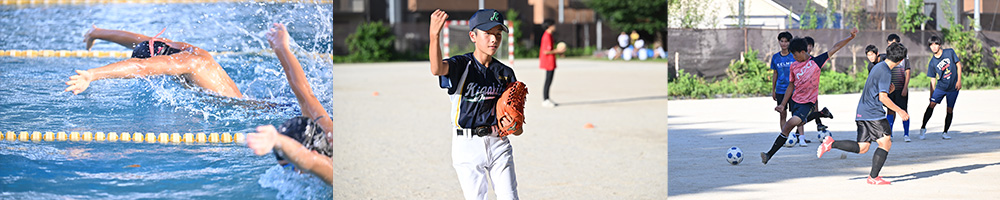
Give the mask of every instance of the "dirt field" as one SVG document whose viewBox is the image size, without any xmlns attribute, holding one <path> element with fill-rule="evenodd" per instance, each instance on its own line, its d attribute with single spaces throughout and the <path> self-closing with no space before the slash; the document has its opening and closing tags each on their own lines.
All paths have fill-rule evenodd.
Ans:
<svg viewBox="0 0 1000 200">
<path fill-rule="evenodd" d="M 952 140 L 942 140 L 939 133 L 944 129 L 945 105 L 938 106 L 928 124 L 928 135 L 926 140 L 917 139 L 924 112 L 928 103 L 929 91 L 911 91 L 909 102 L 911 119 L 910 134 L 914 141 L 909 143 L 903 142 L 902 123 L 897 119 L 894 128 L 893 144 L 880 175 L 893 184 L 888 186 L 873 186 L 865 183 L 871 167 L 873 150 L 861 155 L 833 149 L 821 158 L 816 158 L 817 141 L 814 122 L 806 125 L 806 134 L 813 142 L 807 147 L 781 148 L 766 166 L 761 163 L 760 152 L 768 151 L 778 132 L 778 114 L 773 110 L 775 103 L 769 98 L 755 98 L 670 101 L 669 124 L 669 199 L 855 199 L 860 198 L 883 199 L 996 199 L 1000 193 L 1000 121 L 996 114 L 1000 112 L 1000 106 L 993 102 L 1000 99 L 1000 90 L 966 90 L 960 92 L 950 132 Z M 821 95 L 818 102 L 821 107 L 828 107 L 836 118 L 822 121 L 832 130 L 835 139 L 856 140 L 855 113 L 860 94 Z M 730 146 L 739 146 L 746 155 L 741 165 L 734 166 L 726 163 L 725 154 Z"/>
<path fill-rule="evenodd" d="M 559 59 L 551 93 L 552 99 L 561 105 L 553 109 L 541 107 L 544 71 L 538 68 L 538 59 L 515 60 L 515 70 L 519 80 L 526 82 L 530 92 L 527 100 L 525 134 L 510 138 L 513 148 L 519 194 L 522 199 L 663 199 L 667 194 L 667 69 L 664 63 Z M 438 88 L 438 78 L 430 74 L 427 62 L 355 64 L 336 64 L 333 69 L 334 87 L 332 116 L 335 120 L 334 191 L 334 199 L 462 199 L 457 177 L 451 163 L 451 125 L 449 119 L 449 101 L 446 91 Z M 592 123 L 595 128 L 584 129 L 586 123 Z"/>
</svg>

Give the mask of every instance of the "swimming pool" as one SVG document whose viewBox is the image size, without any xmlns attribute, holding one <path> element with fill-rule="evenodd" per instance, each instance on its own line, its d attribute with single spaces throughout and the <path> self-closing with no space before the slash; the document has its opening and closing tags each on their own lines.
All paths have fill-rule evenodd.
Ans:
<svg viewBox="0 0 1000 200">
<path fill-rule="evenodd" d="M 0 46 L 0 50 L 83 50 L 82 36 L 92 24 L 102 28 L 126 30 L 151 35 L 166 27 L 163 37 L 192 44 L 210 51 L 251 52 L 215 56 L 216 61 L 226 70 L 248 100 L 221 98 L 185 88 L 170 77 L 157 77 L 96 81 L 80 96 L 65 91 L 65 81 L 77 70 L 90 69 L 121 60 L 117 58 L 50 57 L 0 57 L 0 131 L 25 131 L 183 133 L 249 133 L 258 125 L 277 124 L 300 114 L 299 108 L 276 58 L 266 53 L 268 47 L 263 35 L 271 22 L 286 23 L 299 52 L 330 52 L 332 6 L 319 4 L 267 3 L 215 3 L 211 4 L 115 4 L 79 5 L 0 6 Z M 273 156 L 256 156 L 242 144 L 170 144 L 123 142 L 40 142 L 0 141 L 0 199 L 133 199 L 144 198 L 167 199 L 331 199 L 332 188 L 315 177 L 298 174 L 277 166 Z M 298 56 L 317 97 L 326 107 L 332 102 L 331 65 L 327 60 Z M 95 44 L 93 51 L 128 51 L 119 45 L 103 41 Z"/>
</svg>

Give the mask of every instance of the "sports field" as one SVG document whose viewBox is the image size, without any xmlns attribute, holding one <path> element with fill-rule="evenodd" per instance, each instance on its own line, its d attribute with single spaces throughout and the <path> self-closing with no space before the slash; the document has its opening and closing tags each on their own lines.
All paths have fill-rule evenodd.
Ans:
<svg viewBox="0 0 1000 200">
<path fill-rule="evenodd" d="M 760 153 L 768 150 L 778 133 L 778 114 L 773 110 L 775 102 L 766 97 L 753 98 L 669 101 L 669 191 L 670 199 L 960 199 L 996 199 L 1000 194 L 1000 119 L 1000 106 L 996 102 L 1000 97 L 999 90 L 962 90 L 958 98 L 950 133 L 952 140 L 941 140 L 940 133 L 944 127 L 945 105 L 938 106 L 928 124 L 927 140 L 917 139 L 924 112 L 928 103 L 929 91 L 911 91 L 909 101 L 911 120 L 910 134 L 913 142 L 903 143 L 902 122 L 896 121 L 892 146 L 880 175 L 893 185 L 875 186 L 866 184 L 866 178 L 871 168 L 873 150 L 861 155 L 833 149 L 821 158 L 816 157 L 817 142 L 814 122 L 806 125 L 806 135 L 814 142 L 807 147 L 781 148 L 765 167 L 761 162 Z M 836 118 L 823 120 L 836 139 L 856 140 L 856 127 L 854 117 L 860 94 L 819 95 L 819 106 L 829 108 Z M 746 154 L 741 165 L 733 166 L 726 162 L 725 153 L 730 146 L 739 146 Z"/>
<path fill-rule="evenodd" d="M 661 62 L 632 62 L 583 59 L 559 59 L 550 95 L 560 106 L 553 108 L 541 107 L 544 71 L 538 68 L 538 59 L 517 59 L 514 68 L 518 79 L 528 84 L 529 92 L 525 110 L 526 121 L 524 135 L 510 137 L 515 162 L 519 196 L 523 199 L 663 199 L 667 194 L 667 92 L 666 65 Z M 452 131 L 449 116 L 450 105 L 447 92 L 439 88 L 437 77 L 430 74 L 427 61 L 415 62 L 363 64 L 335 64 L 333 68 L 332 116 L 334 120 L 334 199 L 460 199 L 462 193 L 451 160 Z M 594 128 L 584 128 L 590 122 Z"/>
</svg>

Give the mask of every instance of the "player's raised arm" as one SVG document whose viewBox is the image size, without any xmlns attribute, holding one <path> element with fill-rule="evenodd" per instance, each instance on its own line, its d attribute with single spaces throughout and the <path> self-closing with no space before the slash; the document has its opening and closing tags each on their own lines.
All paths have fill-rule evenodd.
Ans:
<svg viewBox="0 0 1000 200">
<path fill-rule="evenodd" d="M 838 42 L 828 51 L 828 55 L 831 56 L 833 55 L 852 40 L 855 38 L 858 31 L 855 27 L 850 33 L 851 35 L 843 40 Z"/>
<path fill-rule="evenodd" d="M 429 46 L 429 50 L 430 70 L 433 75 L 438 76 L 448 75 L 449 67 L 448 63 L 443 60 L 442 52 L 441 51 L 439 37 L 440 39 L 440 33 L 445 24 L 448 17 L 448 14 L 439 9 L 432 12 L 431 18 L 429 36 L 430 43 Z"/>
</svg>

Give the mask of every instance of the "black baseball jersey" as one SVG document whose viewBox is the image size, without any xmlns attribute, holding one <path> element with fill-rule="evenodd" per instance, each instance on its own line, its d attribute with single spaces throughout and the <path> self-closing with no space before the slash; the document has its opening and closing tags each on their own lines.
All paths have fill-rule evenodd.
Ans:
<svg viewBox="0 0 1000 200">
<path fill-rule="evenodd" d="M 495 108 L 496 103 L 509 83 L 517 81 L 513 69 L 492 58 L 488 68 L 478 62 L 472 53 L 456 56 L 443 60 L 449 63 L 449 75 L 439 76 L 440 87 L 447 90 L 452 103 L 451 109 L 454 127 L 459 128 L 471 128 L 483 126 L 492 126 L 497 124 Z"/>
</svg>

